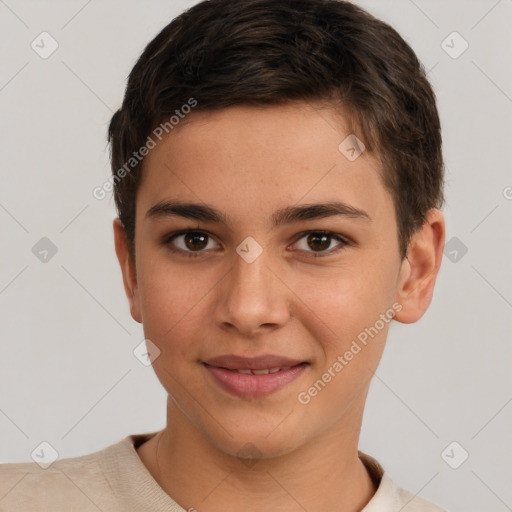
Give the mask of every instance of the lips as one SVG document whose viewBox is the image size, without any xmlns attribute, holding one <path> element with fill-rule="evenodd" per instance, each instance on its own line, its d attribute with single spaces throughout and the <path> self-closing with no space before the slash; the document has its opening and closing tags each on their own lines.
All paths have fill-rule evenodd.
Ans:
<svg viewBox="0 0 512 512">
<path fill-rule="evenodd" d="M 306 368 L 309 362 L 273 355 L 264 355 L 256 357 L 244 357 L 232 355 L 223 355 L 206 361 L 203 363 L 216 384 L 233 395 L 243 398 L 259 398 L 276 392 L 295 380 Z"/>
</svg>

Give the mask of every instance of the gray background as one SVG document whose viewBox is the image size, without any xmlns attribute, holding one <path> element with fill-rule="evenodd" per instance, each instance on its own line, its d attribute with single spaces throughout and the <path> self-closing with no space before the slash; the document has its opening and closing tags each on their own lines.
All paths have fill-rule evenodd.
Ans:
<svg viewBox="0 0 512 512">
<path fill-rule="evenodd" d="M 112 223 L 115 213 L 112 199 L 95 200 L 92 190 L 110 176 L 105 128 L 113 112 L 120 106 L 127 76 L 144 46 L 176 15 L 196 1 L 0 1 L 1 66 L 0 70 L 1 186 L 0 316 L 1 334 L 0 379 L 0 462 L 28 461 L 41 440 L 49 442 L 64 459 L 98 450 L 130 434 L 158 430 L 165 425 L 165 394 L 151 368 L 140 363 L 131 352 L 143 340 L 142 327 L 131 319 L 113 246 Z M 377 458 L 400 485 L 454 511 L 512 511 L 511 416 L 511 229 L 512 187 L 510 143 L 512 115 L 511 0 L 448 1 L 444 0 L 359 1 L 359 5 L 393 25 L 412 46 L 427 70 L 436 91 L 443 129 L 447 175 L 445 212 L 448 244 L 432 306 L 420 322 L 411 325 L 393 324 L 387 348 L 371 387 L 359 448 Z M 30 46 L 42 31 L 48 31 L 60 47 L 44 60 Z M 50 239 L 58 251 L 44 263 L 31 250 L 43 236 Z M 470 45 L 458 58 L 452 58 L 464 42 L 450 33 L 457 31 Z M 460 461 L 465 449 L 470 456 L 457 470 L 450 467 Z M 458 443 L 452 451 L 442 452 L 453 441 Z"/>
</svg>

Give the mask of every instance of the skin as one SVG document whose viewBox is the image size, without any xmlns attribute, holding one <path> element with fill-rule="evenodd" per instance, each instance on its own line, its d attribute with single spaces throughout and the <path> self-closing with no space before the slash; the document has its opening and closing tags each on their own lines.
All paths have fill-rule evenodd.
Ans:
<svg viewBox="0 0 512 512">
<path fill-rule="evenodd" d="M 394 320 L 405 323 L 417 322 L 429 306 L 442 257 L 445 229 L 442 212 L 431 209 L 422 228 L 413 235 L 406 260 L 400 258 L 394 205 L 388 189 L 384 188 L 379 161 L 367 151 L 351 162 L 337 148 L 350 132 L 341 114 L 324 105 L 293 102 L 286 105 L 263 107 L 236 106 L 214 112 L 198 112 L 191 114 L 148 154 L 136 204 L 136 266 L 130 257 L 122 224 L 114 219 L 115 244 L 132 317 L 143 325 L 145 337 L 159 347 L 160 355 L 151 364 L 168 395 L 166 428 L 137 449 L 140 458 L 161 487 L 183 508 L 209 512 L 277 510 L 283 511 L 362 510 L 377 489 L 358 456 L 358 442 L 366 396 L 385 344 L 389 322 L 306 406 L 296 399 L 326 372 L 365 328 L 372 326 L 395 303 L 402 306 Z M 235 397 L 217 386 L 200 361 L 223 354 L 251 355 L 276 354 L 310 362 L 297 379 L 270 396 L 255 399 Z M 283 207 L 339 201 L 366 212 L 369 218 L 339 215 L 273 226 L 270 215 Z M 148 219 L 146 212 L 159 201 L 171 199 L 211 205 L 226 214 L 228 225 L 173 216 Z M 208 233 L 207 245 L 187 245 L 184 235 L 164 244 L 165 236 L 183 228 Z M 264 250 L 254 262 L 248 264 L 235 250 L 250 235 Z M 346 245 L 331 237 L 321 249 L 307 235 L 322 229 L 348 238 Z M 258 449 L 250 466 L 237 453 L 249 442 Z M 187 252 L 203 252 L 198 258 L 184 256 Z M 169 247 L 181 248 L 182 253 L 172 253 Z"/>
</svg>

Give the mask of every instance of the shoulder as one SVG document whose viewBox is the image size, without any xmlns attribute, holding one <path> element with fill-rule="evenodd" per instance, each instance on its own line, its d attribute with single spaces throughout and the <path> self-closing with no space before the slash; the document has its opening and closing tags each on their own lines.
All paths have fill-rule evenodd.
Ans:
<svg viewBox="0 0 512 512">
<path fill-rule="evenodd" d="M 377 491 L 373 497 L 362 512 L 394 512 L 398 510 L 402 512 L 449 512 L 435 504 L 424 499 L 406 490 L 399 487 L 391 478 L 376 459 L 364 453 L 359 452 L 359 456 L 365 465 L 374 481 L 377 485 Z"/>
<path fill-rule="evenodd" d="M 391 482 L 391 486 L 394 490 L 396 503 L 400 504 L 402 512 L 448 512 L 448 511 L 429 501 L 402 488 Z M 387 476 L 388 480 L 389 476 Z"/>
<path fill-rule="evenodd" d="M 96 452 L 81 456 L 57 460 L 45 468 L 34 462 L 10 463 L 0 464 L 0 512 L 30 511 L 35 512 L 51 510 L 55 512 L 69 510 L 69 506 L 73 503 L 73 511 L 80 512 L 98 511 L 112 505 L 111 500 L 112 495 L 108 479 L 104 472 L 102 461 L 111 454 L 118 443 Z"/>
</svg>

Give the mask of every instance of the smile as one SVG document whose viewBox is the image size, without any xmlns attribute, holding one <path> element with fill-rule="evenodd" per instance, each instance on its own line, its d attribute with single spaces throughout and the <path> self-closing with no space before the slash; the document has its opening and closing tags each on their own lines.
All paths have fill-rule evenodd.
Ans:
<svg viewBox="0 0 512 512">
<path fill-rule="evenodd" d="M 286 364 L 278 365 L 274 363 L 265 365 L 264 360 L 268 361 L 270 357 L 264 357 L 257 359 L 247 359 L 243 360 L 231 357 L 230 358 L 219 358 L 217 363 L 212 360 L 203 364 L 215 385 L 225 391 L 240 398 L 250 399 L 266 397 L 284 388 L 297 379 L 305 370 L 308 365 L 307 361 L 303 362 L 287 360 Z M 226 365 L 220 366 L 220 359 Z"/>
<path fill-rule="evenodd" d="M 241 374 L 242 374 L 265 375 L 271 373 L 276 373 L 282 370 L 288 370 L 292 367 L 289 366 L 285 367 L 279 367 L 267 369 L 240 369 L 232 370 L 230 371 L 235 371 Z"/>
</svg>

